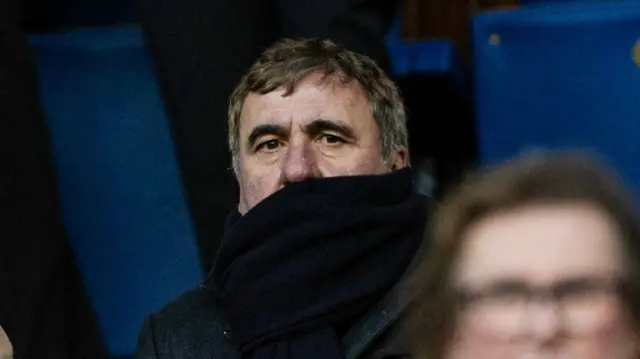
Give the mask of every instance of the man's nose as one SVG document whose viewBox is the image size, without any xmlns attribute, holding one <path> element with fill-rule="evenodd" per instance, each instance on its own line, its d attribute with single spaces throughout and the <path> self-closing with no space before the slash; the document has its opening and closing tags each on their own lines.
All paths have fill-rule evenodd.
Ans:
<svg viewBox="0 0 640 359">
<path fill-rule="evenodd" d="M 299 182 L 311 178 L 320 177 L 316 165 L 316 161 L 315 154 L 310 143 L 307 141 L 291 141 L 288 146 L 286 153 L 281 163 L 281 170 L 284 184 L 288 183 Z"/>
</svg>

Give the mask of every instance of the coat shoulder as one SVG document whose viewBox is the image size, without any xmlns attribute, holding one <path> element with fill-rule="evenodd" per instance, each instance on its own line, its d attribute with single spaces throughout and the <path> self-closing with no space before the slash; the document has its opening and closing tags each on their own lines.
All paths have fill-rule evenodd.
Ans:
<svg viewBox="0 0 640 359">
<path fill-rule="evenodd" d="M 183 294 L 160 310 L 148 316 L 143 327 L 140 337 L 138 351 L 154 352 L 155 356 L 136 356 L 140 358 L 156 358 L 160 359 L 181 358 L 200 358 L 205 357 L 227 359 L 232 359 L 238 357 L 229 340 L 229 333 L 226 321 L 218 305 L 216 296 L 204 287 L 197 287 Z"/>
</svg>

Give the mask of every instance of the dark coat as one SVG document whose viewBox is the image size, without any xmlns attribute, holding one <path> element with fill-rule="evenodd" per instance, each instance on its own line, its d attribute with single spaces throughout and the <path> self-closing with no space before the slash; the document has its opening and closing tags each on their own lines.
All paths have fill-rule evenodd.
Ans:
<svg viewBox="0 0 640 359">
<path fill-rule="evenodd" d="M 233 335 L 230 331 L 214 294 L 205 287 L 201 286 L 186 293 L 160 311 L 147 317 L 140 334 L 138 347 L 134 355 L 134 359 L 200 359 L 204 358 L 221 359 L 239 359 L 239 355 L 230 342 Z M 394 290 L 382 299 L 352 326 L 343 339 L 346 359 L 358 359 L 409 358 L 408 352 L 400 333 L 400 318 L 407 304 L 406 286 L 400 283 Z"/>
</svg>

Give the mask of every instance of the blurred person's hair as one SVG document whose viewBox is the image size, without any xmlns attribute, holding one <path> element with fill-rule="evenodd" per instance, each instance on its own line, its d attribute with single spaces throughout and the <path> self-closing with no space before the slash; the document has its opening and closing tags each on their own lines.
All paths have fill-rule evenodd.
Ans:
<svg viewBox="0 0 640 359">
<path fill-rule="evenodd" d="M 631 193 L 623 184 L 615 172 L 594 156 L 580 151 L 569 151 L 558 153 L 531 153 L 502 164 L 471 174 L 461 185 L 444 197 L 442 202 L 430 222 L 427 233 L 430 242 L 411 278 L 412 298 L 411 309 L 406 328 L 411 341 L 416 359 L 441 359 L 454 334 L 457 317 L 456 308 L 457 299 L 453 285 L 453 276 L 468 229 L 475 224 L 490 216 L 515 210 L 531 205 L 548 204 L 583 204 L 593 206 L 607 215 L 616 228 L 625 258 L 629 287 L 623 294 L 624 304 L 632 317 L 634 326 L 640 329 L 640 218 Z"/>
<path fill-rule="evenodd" d="M 281 89 L 285 89 L 284 96 L 292 95 L 300 82 L 310 75 L 318 73 L 323 75 L 322 82 L 330 85 L 336 81 L 344 85 L 356 80 L 370 105 L 372 113 L 380 132 L 381 154 L 385 160 L 389 160 L 394 151 L 402 147 L 408 147 L 408 139 L 404 104 L 396 86 L 376 63 L 367 56 L 341 48 L 329 40 L 315 39 L 282 39 L 266 49 L 251 67 L 230 96 L 228 119 L 229 143 L 234 169 L 237 173 L 239 162 L 239 131 L 241 114 L 245 100 L 250 93 L 265 94 Z"/>
</svg>

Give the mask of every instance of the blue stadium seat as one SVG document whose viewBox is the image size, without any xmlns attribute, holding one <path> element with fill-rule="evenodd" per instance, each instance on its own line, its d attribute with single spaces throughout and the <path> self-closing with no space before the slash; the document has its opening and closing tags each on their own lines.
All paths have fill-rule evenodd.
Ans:
<svg viewBox="0 0 640 359">
<path fill-rule="evenodd" d="M 391 75 L 395 77 L 401 77 L 415 75 L 450 73 L 456 68 L 457 60 L 453 43 L 446 39 L 435 39 L 427 41 L 404 41 L 401 37 L 401 20 L 399 14 L 393 23 L 386 36 L 385 41 L 391 64 Z"/>
<path fill-rule="evenodd" d="M 64 222 L 90 297 L 93 303 L 110 352 L 114 357 L 131 355 L 144 316 L 160 307 L 202 279 L 202 274 L 195 237 L 188 213 L 169 128 L 152 68 L 138 26 L 108 28 L 77 30 L 55 34 L 31 36 L 30 43 L 37 60 L 42 101 L 50 129 L 58 175 Z"/>
<path fill-rule="evenodd" d="M 484 162 L 497 162 L 529 148 L 562 148 L 571 147 L 586 148 L 601 153 L 617 167 L 631 184 L 640 190 L 640 65 L 640 1 L 599 2 L 570 3 L 483 13 L 474 18 L 474 49 L 475 90 L 480 159 Z"/>
<path fill-rule="evenodd" d="M 577 2 L 599 2 L 616 1 L 620 1 L 618 0 L 521 0 L 518 2 L 520 5 L 531 6 L 543 5 L 552 4 L 566 3 Z"/>
</svg>

